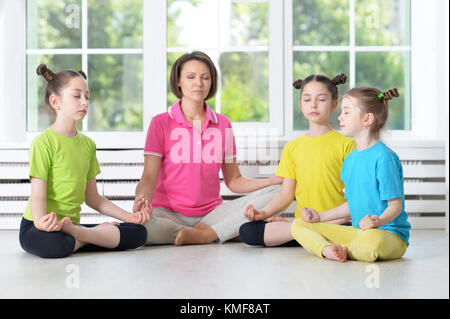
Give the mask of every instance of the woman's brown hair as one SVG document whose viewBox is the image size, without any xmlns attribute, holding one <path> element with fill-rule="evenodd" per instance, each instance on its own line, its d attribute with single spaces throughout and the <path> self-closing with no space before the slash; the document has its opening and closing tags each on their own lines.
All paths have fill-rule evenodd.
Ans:
<svg viewBox="0 0 450 319">
<path fill-rule="evenodd" d="M 196 60 L 200 61 L 204 63 L 208 66 L 210 72 L 211 78 L 211 84 L 210 89 L 207 96 L 206 96 L 205 100 L 209 99 L 215 95 L 217 88 L 217 71 L 212 61 L 209 56 L 204 53 L 200 51 L 193 51 L 195 52 L 185 54 L 176 60 L 171 70 L 170 81 L 170 86 L 171 90 L 175 95 L 176 97 L 181 99 L 183 95 L 181 89 L 178 85 L 179 80 L 183 66 L 187 62 L 192 60 Z"/>
<path fill-rule="evenodd" d="M 55 73 L 48 68 L 45 64 L 41 64 L 37 67 L 36 72 L 37 74 L 42 76 L 47 82 L 45 89 L 45 103 L 50 106 L 49 98 L 53 94 L 59 95 L 64 87 L 66 87 L 70 80 L 75 77 L 81 77 L 86 80 L 87 78 L 86 74 L 82 71 L 65 70 Z"/>
<path fill-rule="evenodd" d="M 389 112 L 389 108 L 388 101 L 395 97 L 399 97 L 399 94 L 397 88 L 394 88 L 384 92 L 376 88 L 370 87 L 356 87 L 351 89 L 346 92 L 345 96 L 350 96 L 358 100 L 360 108 L 363 114 L 372 113 L 374 117 L 374 122 L 370 129 L 370 133 L 377 139 L 379 139 L 381 130 L 382 130 L 387 122 Z"/>
</svg>

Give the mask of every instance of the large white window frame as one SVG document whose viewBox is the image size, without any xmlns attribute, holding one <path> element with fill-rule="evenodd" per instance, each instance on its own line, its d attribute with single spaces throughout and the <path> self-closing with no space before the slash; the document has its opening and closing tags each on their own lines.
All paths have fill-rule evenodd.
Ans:
<svg viewBox="0 0 450 319">
<path fill-rule="evenodd" d="M 448 58 L 448 53 L 442 54 L 448 44 L 448 40 L 445 36 L 448 32 L 448 11 L 443 9 L 445 0 L 435 0 L 429 1 L 411 0 L 411 46 L 394 48 L 402 50 L 411 50 L 411 130 L 386 132 L 385 139 L 409 145 L 425 144 L 429 141 L 443 141 L 447 126 L 442 117 L 443 109 L 449 106 L 441 103 L 448 100 L 448 93 L 441 89 L 443 79 L 448 78 L 448 68 L 441 68 L 443 56 Z M 39 133 L 26 131 L 26 0 L 0 0 L 0 119 L 0 147 L 20 148 L 28 147 L 33 138 Z M 142 148 L 145 140 L 146 131 L 152 116 L 167 110 L 167 81 L 166 0 L 154 1 L 143 1 L 143 48 L 129 51 L 143 55 L 143 132 L 85 132 L 95 140 L 98 148 Z M 292 37 L 292 0 L 268 0 L 270 9 L 269 20 L 270 31 L 269 58 L 269 104 L 271 124 L 278 128 L 281 140 L 290 140 L 302 133 L 293 130 L 292 91 L 292 58 L 293 54 Z M 81 54 L 122 52 L 121 49 L 86 49 Z M 240 128 L 257 127 L 251 123 L 233 123 L 238 135 Z M 352 49 L 350 44 L 349 48 L 335 47 L 336 50 Z M 83 68 L 88 66 L 83 58 Z"/>
</svg>

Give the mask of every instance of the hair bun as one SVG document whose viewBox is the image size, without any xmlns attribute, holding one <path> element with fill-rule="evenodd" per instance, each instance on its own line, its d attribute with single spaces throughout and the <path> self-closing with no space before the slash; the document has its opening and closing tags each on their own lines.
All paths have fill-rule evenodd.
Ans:
<svg viewBox="0 0 450 319">
<path fill-rule="evenodd" d="M 294 88 L 297 89 L 301 89 L 303 82 L 303 80 L 301 79 L 296 80 L 293 84 Z"/>
<path fill-rule="evenodd" d="M 37 74 L 43 76 L 46 80 L 48 82 L 52 80 L 55 76 L 54 71 L 53 73 L 50 69 L 49 70 L 45 64 L 41 64 L 37 67 L 36 72 Z"/>
<path fill-rule="evenodd" d="M 399 97 L 399 94 L 397 88 L 394 88 L 382 93 L 383 95 L 383 99 L 386 101 L 388 101 L 394 98 L 395 97 Z"/>
<path fill-rule="evenodd" d="M 338 75 L 331 80 L 333 84 L 337 86 L 337 85 L 344 84 L 347 82 L 347 76 L 343 73 L 342 73 Z"/>
</svg>

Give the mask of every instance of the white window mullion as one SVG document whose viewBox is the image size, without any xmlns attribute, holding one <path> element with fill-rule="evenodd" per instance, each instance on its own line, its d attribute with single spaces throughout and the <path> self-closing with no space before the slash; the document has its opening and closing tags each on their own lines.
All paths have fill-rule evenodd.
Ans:
<svg viewBox="0 0 450 319">
<path fill-rule="evenodd" d="M 269 60 L 269 84 L 269 114 L 270 128 L 272 129 L 277 128 L 279 136 L 283 136 L 285 133 L 284 121 L 286 110 L 284 110 L 284 93 L 283 88 L 285 85 L 284 81 L 285 77 L 284 70 L 284 39 L 283 37 L 284 27 L 282 22 L 284 15 L 283 1 L 271 0 L 269 2 Z"/>
<path fill-rule="evenodd" d="M 231 4 L 229 1 L 225 1 L 215 0 L 217 10 L 216 14 L 217 18 L 216 20 L 218 33 L 217 38 L 217 47 L 213 51 L 212 58 L 218 72 L 218 76 L 217 87 L 215 98 L 215 111 L 221 114 L 221 106 L 222 78 L 222 74 L 220 64 L 220 57 L 222 53 L 222 48 L 224 45 L 224 38 L 227 33 L 229 34 L 230 29 L 228 24 L 228 29 L 226 23 L 229 23 L 230 19 L 230 8 Z"/>
<path fill-rule="evenodd" d="M 290 135 L 294 132 L 294 121 L 293 98 L 293 92 L 292 83 L 294 82 L 293 75 L 293 9 L 293 5 L 292 0 L 287 0 L 283 2 L 285 6 L 284 9 L 284 65 L 285 72 L 284 73 L 285 82 L 284 89 L 284 104 L 283 104 L 285 111 L 285 132 L 284 136 L 286 137 Z"/>
<path fill-rule="evenodd" d="M 145 133 L 153 116 L 165 112 L 167 105 L 167 41 L 166 37 L 167 31 L 167 14 L 166 1 L 143 1 L 143 132 Z"/>
<path fill-rule="evenodd" d="M 355 17 L 355 0 L 350 0 L 349 7 L 349 19 L 350 17 L 349 26 L 350 29 L 349 32 L 350 37 L 349 42 L 349 48 L 350 46 L 349 55 L 349 60 L 350 58 L 349 65 L 350 68 L 349 73 L 349 82 L 350 88 L 354 87 L 356 82 L 356 49 L 355 51 L 356 43 L 356 37 L 355 32 L 356 34 Z"/>
</svg>

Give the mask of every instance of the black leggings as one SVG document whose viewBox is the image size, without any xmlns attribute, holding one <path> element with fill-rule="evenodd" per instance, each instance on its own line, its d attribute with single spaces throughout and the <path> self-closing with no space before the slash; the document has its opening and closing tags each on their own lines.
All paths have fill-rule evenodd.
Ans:
<svg viewBox="0 0 450 319">
<path fill-rule="evenodd" d="M 241 241 L 249 245 L 258 246 L 262 246 L 266 247 L 264 240 L 265 225 L 269 222 L 265 221 L 252 221 L 254 222 L 249 222 L 242 225 L 239 230 L 239 236 Z M 270 246 L 273 247 L 302 247 L 296 240 L 292 240 L 277 246 Z"/>
<path fill-rule="evenodd" d="M 62 258 L 70 255 L 74 252 L 75 244 L 75 238 L 61 231 L 51 232 L 47 232 L 37 229 L 32 221 L 22 218 L 19 234 L 19 240 L 23 249 L 29 253 L 44 258 Z M 120 251 L 137 248 L 145 244 L 147 237 L 147 232 L 145 227 L 141 225 L 130 223 L 121 223 L 118 227 L 120 234 L 120 241 L 118 246 L 114 248 L 106 248 L 91 244 L 87 244 L 76 251 Z M 98 226 L 97 224 L 84 224 L 79 226 L 90 227 Z"/>
<path fill-rule="evenodd" d="M 268 221 L 252 221 L 254 222 L 249 222 L 242 225 L 239 230 L 239 236 L 241 241 L 249 245 L 266 247 L 264 241 L 264 237 L 265 227 Z M 295 239 L 277 246 L 270 246 L 273 247 L 302 247 Z M 351 223 L 344 223 L 341 225 L 351 226 Z"/>
</svg>

